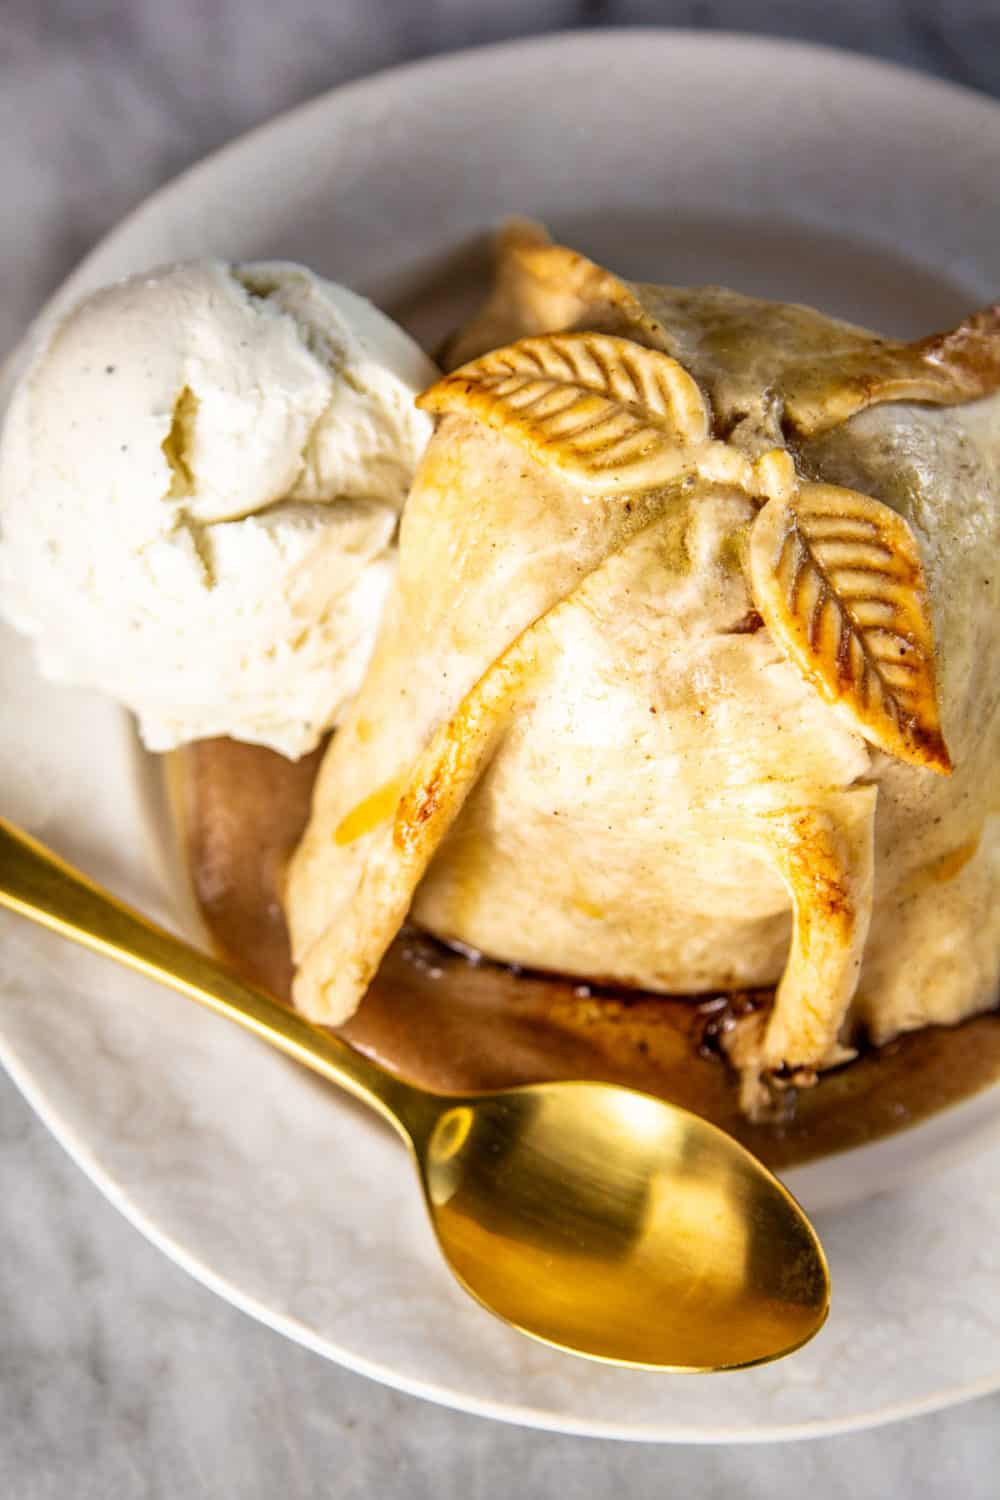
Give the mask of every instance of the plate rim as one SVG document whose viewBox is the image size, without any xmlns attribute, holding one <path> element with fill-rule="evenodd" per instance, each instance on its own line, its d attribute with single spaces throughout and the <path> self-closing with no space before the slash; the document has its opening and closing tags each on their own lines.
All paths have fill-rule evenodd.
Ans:
<svg viewBox="0 0 1000 1500">
<path fill-rule="evenodd" d="M 712 30 L 652 25 L 581 27 L 476 45 L 389 65 L 334 86 L 304 100 L 242 132 L 180 170 L 136 204 L 101 235 L 44 302 L 29 324 L 32 329 L 57 307 L 73 298 L 78 283 L 86 280 L 89 267 L 112 236 L 139 223 L 158 208 L 161 198 L 216 168 L 218 164 L 281 128 L 300 122 L 314 112 L 319 116 L 334 98 L 340 104 L 409 78 L 428 77 L 435 72 L 461 71 L 477 59 L 515 57 L 519 52 L 615 46 L 620 41 L 655 38 L 692 44 L 706 50 L 725 48 L 826 59 L 854 72 L 863 71 L 913 80 L 926 92 L 935 92 L 967 105 L 983 107 L 987 113 L 1000 111 L 1000 101 L 976 88 L 890 60 L 829 43 L 729 29 Z M 4 401 L 4 389 L 12 359 L 0 368 L 0 410 Z"/>
<path fill-rule="evenodd" d="M 47 1101 L 0 1031 L 0 1064 L 34 1113 L 71 1160 L 116 1211 L 156 1249 L 208 1291 L 280 1335 L 343 1368 L 386 1387 L 451 1410 L 530 1429 L 578 1437 L 648 1444 L 739 1445 L 797 1442 L 875 1429 L 898 1421 L 943 1410 L 995 1392 L 1000 1384 L 1000 1371 L 943 1392 L 934 1392 L 916 1401 L 895 1402 L 854 1416 L 761 1428 L 735 1427 L 719 1429 L 663 1424 L 621 1425 L 461 1394 L 433 1382 L 412 1379 L 315 1334 L 302 1322 L 274 1311 L 257 1298 L 245 1293 L 161 1228 L 137 1204 Z"/>
</svg>

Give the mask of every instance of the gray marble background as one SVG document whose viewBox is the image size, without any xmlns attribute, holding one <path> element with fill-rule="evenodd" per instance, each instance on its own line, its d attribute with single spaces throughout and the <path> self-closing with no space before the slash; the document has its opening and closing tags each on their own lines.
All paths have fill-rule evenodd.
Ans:
<svg viewBox="0 0 1000 1500">
<path fill-rule="evenodd" d="M 871 1433 L 782 1447 L 711 1449 L 631 1446 L 522 1431 L 437 1409 L 343 1372 L 259 1326 L 194 1283 L 128 1226 L 68 1161 L 5 1079 L 0 1082 L 0 1500 L 141 1500 L 179 1496 L 264 1500 L 375 1497 L 379 1500 L 479 1500 L 512 1492 L 533 1500 L 564 1494 L 649 1500 L 665 1496 L 832 1500 L 886 1498 L 992 1500 L 1000 1494 L 1000 1396 Z M 573 25 L 670 24 L 794 36 L 852 47 L 1000 94 L 1000 0 L 570 0 L 0 0 L 0 358 L 39 304 L 100 235 L 159 184 L 216 146 L 277 112 L 343 80 L 436 51 Z"/>
</svg>

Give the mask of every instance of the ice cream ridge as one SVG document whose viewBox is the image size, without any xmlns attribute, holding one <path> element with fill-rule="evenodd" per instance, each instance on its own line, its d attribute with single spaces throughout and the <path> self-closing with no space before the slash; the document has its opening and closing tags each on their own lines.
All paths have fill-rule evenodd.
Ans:
<svg viewBox="0 0 1000 1500">
<path fill-rule="evenodd" d="M 688 994 L 776 985 L 774 1005 L 749 1015 L 726 1038 L 748 1114 L 765 1117 L 785 1088 L 849 1058 L 862 1033 L 878 1044 L 909 1028 L 954 1021 L 995 1004 L 1000 963 L 1000 686 L 989 668 L 1000 636 L 996 558 L 1000 534 L 1000 314 L 995 308 L 915 345 L 893 342 L 800 307 L 764 303 L 726 291 L 631 285 L 523 225 L 506 235 L 491 300 L 445 352 L 450 373 L 420 398 L 437 423 L 402 518 L 400 561 L 369 672 L 322 765 L 309 826 L 291 867 L 286 903 L 297 966 L 295 1001 L 313 1019 L 337 1024 L 354 1010 L 406 914 L 437 937 L 506 962 L 645 990 Z"/>
<path fill-rule="evenodd" d="M 364 299 L 293 264 L 198 261 L 166 267 L 101 290 L 78 305 L 42 340 L 11 400 L 0 449 L 0 612 L 35 641 L 46 676 L 102 689 L 135 711 L 146 746 L 161 751 L 203 737 L 228 734 L 297 757 L 314 748 L 361 682 L 394 566 L 397 519 L 432 424 L 413 399 L 436 375 L 435 367 L 401 329 Z"/>
</svg>

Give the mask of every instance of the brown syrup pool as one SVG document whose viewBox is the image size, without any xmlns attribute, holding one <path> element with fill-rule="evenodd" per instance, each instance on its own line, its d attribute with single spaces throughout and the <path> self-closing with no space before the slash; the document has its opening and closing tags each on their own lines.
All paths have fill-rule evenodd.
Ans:
<svg viewBox="0 0 1000 1500">
<path fill-rule="evenodd" d="M 975 1093 L 1000 1078 L 1000 1013 L 989 1013 L 952 1028 L 929 1028 L 915 1032 L 822 1077 L 816 1088 L 798 1093 L 790 1119 L 778 1125 L 750 1125 L 739 1113 L 734 1076 L 703 1041 L 728 1013 L 726 998 L 694 1000 L 590 990 L 574 981 L 515 972 L 491 963 L 474 964 L 418 933 L 406 932 L 394 943 L 358 1013 L 340 1034 L 401 1076 L 432 1088 L 461 1091 L 577 1076 L 626 1083 L 690 1108 L 733 1134 L 769 1165 L 780 1169 L 891 1134 Z M 214 942 L 235 968 L 287 1000 L 292 967 L 278 893 L 281 871 L 306 822 L 320 752 L 296 764 L 264 749 L 219 739 L 197 743 L 169 758 L 172 798 L 196 898 Z"/>
</svg>

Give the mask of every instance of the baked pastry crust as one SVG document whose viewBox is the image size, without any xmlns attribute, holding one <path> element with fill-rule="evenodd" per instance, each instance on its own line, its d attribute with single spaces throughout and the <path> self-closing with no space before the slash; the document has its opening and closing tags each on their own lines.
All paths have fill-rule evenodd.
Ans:
<svg viewBox="0 0 1000 1500">
<path fill-rule="evenodd" d="M 916 1025 L 952 1021 L 993 1004 L 1000 958 L 1000 690 L 981 668 L 996 647 L 1000 381 L 997 309 L 917 345 L 896 344 L 804 308 L 762 303 L 726 291 L 631 286 L 524 225 L 501 243 L 497 287 L 485 309 L 445 351 L 454 371 L 421 399 L 440 419 L 402 520 L 399 575 L 365 687 L 321 770 L 310 825 L 291 867 L 286 902 L 298 970 L 294 998 L 315 1020 L 339 1022 L 354 1010 L 407 911 L 433 933 L 507 961 L 655 990 L 693 993 L 778 982 L 773 1010 L 756 1013 L 728 1039 L 751 1114 L 767 1109 L 770 1078 L 806 1077 L 845 1058 L 859 1026 L 879 1042 Z"/>
</svg>

